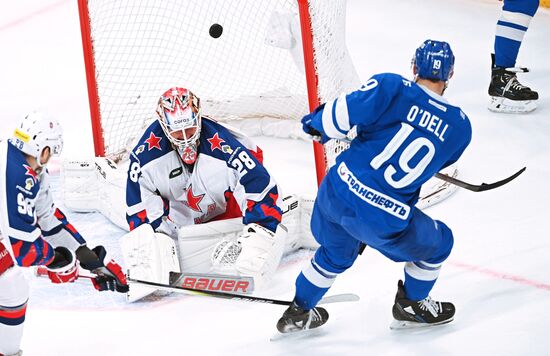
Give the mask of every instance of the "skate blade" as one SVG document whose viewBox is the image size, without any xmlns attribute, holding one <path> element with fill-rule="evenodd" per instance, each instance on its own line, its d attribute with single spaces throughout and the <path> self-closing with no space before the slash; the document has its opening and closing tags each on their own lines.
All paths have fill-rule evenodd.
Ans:
<svg viewBox="0 0 550 356">
<path fill-rule="evenodd" d="M 493 112 L 502 113 L 519 114 L 523 114 L 528 113 L 533 111 L 537 108 L 536 101 L 532 100 L 520 101 L 516 101 L 508 99 L 501 97 L 491 97 L 488 109 Z"/>
<path fill-rule="evenodd" d="M 429 328 L 435 326 L 447 324 L 454 320 L 454 318 L 452 318 L 436 323 L 425 323 L 408 321 L 394 320 L 390 325 L 390 329 L 393 330 L 416 329 Z"/>
<path fill-rule="evenodd" d="M 274 342 L 282 340 L 297 340 L 308 337 L 316 336 L 322 333 L 322 331 L 318 328 L 315 328 L 311 329 L 299 330 L 295 331 L 283 333 L 279 332 L 271 336 L 270 341 Z"/>
</svg>

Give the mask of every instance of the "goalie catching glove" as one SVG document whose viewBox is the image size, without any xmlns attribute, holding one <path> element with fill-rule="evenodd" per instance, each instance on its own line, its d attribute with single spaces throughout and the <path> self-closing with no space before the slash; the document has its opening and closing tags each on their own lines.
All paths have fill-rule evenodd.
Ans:
<svg viewBox="0 0 550 356">
<path fill-rule="evenodd" d="M 238 239 L 238 243 L 241 247 L 241 251 L 236 260 L 235 267 L 237 271 L 243 275 L 253 276 L 256 286 L 261 286 L 270 280 L 277 268 L 281 259 L 284 248 L 286 236 L 286 229 L 280 223 L 277 228 L 277 232 L 275 233 L 257 224 L 253 223 L 245 226 L 243 232 Z"/>
<path fill-rule="evenodd" d="M 76 258 L 73 252 L 68 249 L 64 247 L 56 247 L 54 250 L 55 252 L 53 261 L 46 266 L 47 274 L 52 283 L 58 284 L 61 283 L 71 283 L 75 281 L 78 277 L 78 268 L 76 262 Z"/>
<path fill-rule="evenodd" d="M 91 250 L 86 246 L 82 246 L 76 251 L 81 267 L 88 270 L 97 275 L 97 277 L 93 278 L 92 282 L 97 291 L 102 291 L 108 290 L 123 293 L 128 292 L 129 288 L 124 274 L 120 265 L 113 260 L 111 260 L 105 264 L 106 251 L 103 246 L 99 245 Z"/>
</svg>

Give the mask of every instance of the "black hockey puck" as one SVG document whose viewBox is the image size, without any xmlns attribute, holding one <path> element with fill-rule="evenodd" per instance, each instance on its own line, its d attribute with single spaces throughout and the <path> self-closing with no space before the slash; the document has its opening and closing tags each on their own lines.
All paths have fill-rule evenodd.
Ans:
<svg viewBox="0 0 550 356">
<path fill-rule="evenodd" d="M 216 23 L 212 25 L 209 30 L 209 33 L 212 38 L 219 38 L 222 34 L 223 31 L 223 27 L 219 24 Z"/>
</svg>

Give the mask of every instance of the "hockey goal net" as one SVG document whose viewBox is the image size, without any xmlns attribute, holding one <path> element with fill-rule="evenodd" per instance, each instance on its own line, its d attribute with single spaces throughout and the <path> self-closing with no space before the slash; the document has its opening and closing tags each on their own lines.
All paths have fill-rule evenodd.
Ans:
<svg viewBox="0 0 550 356">
<path fill-rule="evenodd" d="M 131 147 L 146 123 L 155 118 L 156 103 L 161 93 L 171 86 L 184 86 L 193 91 L 201 100 L 203 114 L 218 120 L 236 124 L 244 120 L 244 126 L 268 135 L 300 136 L 299 119 L 319 104 L 358 87 L 359 81 L 346 48 L 345 31 L 345 0 L 267 0 L 239 1 L 199 0 L 128 0 L 79 0 L 79 7 L 96 155 L 119 159 Z M 325 155 L 330 162 L 341 149 L 341 145 L 330 143 L 324 155 L 322 147 L 316 146 L 317 179 L 325 174 Z"/>
</svg>

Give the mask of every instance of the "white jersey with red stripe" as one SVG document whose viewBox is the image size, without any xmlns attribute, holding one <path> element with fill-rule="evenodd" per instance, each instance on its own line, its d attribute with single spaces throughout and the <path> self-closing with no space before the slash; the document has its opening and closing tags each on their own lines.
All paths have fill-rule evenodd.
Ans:
<svg viewBox="0 0 550 356">
<path fill-rule="evenodd" d="M 178 226 L 185 226 L 213 220 L 243 216 L 243 224 L 258 223 L 274 232 L 281 220 L 281 210 L 277 205 L 279 194 L 277 184 L 262 164 L 262 152 L 250 139 L 238 132 L 208 118 L 203 118 L 196 162 L 192 165 L 185 164 L 164 133 L 158 121 L 153 122 L 146 130 L 131 154 L 126 186 L 127 220 L 131 230 L 144 223 L 150 223 L 156 230 L 161 223 L 163 217 L 167 217 Z"/>
<path fill-rule="evenodd" d="M 74 251 L 86 242 L 68 221 L 65 216 L 54 204 L 50 190 L 49 175 L 45 168 L 39 175 L 34 171 L 28 163 L 24 154 L 13 144 L 9 141 L 0 141 L 0 227 L 4 244 L 19 266 L 43 265 L 50 262 L 54 254 L 53 247 L 64 246 Z"/>
</svg>

